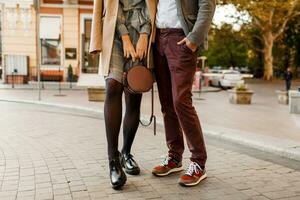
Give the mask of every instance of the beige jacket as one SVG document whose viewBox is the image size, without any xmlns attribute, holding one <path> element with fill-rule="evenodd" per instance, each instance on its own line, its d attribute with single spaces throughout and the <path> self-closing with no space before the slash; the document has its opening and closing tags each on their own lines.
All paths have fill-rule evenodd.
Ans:
<svg viewBox="0 0 300 200">
<path fill-rule="evenodd" d="M 94 5 L 92 25 L 91 36 L 90 53 L 100 53 L 99 72 L 102 76 L 107 76 L 109 72 L 109 67 L 111 56 L 113 44 L 116 25 L 118 8 L 119 4 L 119 0 L 94 0 Z M 147 64 L 149 68 L 153 68 L 152 44 L 154 43 L 155 39 L 155 20 L 156 12 L 157 0 L 146 0 L 150 15 L 152 28 L 152 32 L 150 38 L 149 46 L 148 51 L 148 59 Z"/>
</svg>

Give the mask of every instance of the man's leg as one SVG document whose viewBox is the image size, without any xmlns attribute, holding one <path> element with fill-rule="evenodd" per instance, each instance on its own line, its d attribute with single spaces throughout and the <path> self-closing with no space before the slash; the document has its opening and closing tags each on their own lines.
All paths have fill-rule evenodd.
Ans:
<svg viewBox="0 0 300 200">
<path fill-rule="evenodd" d="M 291 88 L 291 80 L 288 80 L 287 83 L 287 90 L 288 92 Z"/>
<path fill-rule="evenodd" d="M 160 42 L 158 38 L 157 44 L 155 48 L 154 47 L 155 72 L 159 95 L 161 106 L 161 108 L 163 115 L 165 127 L 166 141 L 169 149 L 169 153 L 175 156 L 179 160 L 181 161 L 184 148 L 183 134 L 174 107 L 173 103 L 172 90 L 171 77 L 166 58 L 160 48 L 164 48 L 161 40 Z"/>
<path fill-rule="evenodd" d="M 195 72 L 197 55 L 190 50 L 186 45 L 177 45 L 177 42 L 182 40 L 185 36 L 182 31 L 169 37 L 168 42 L 168 46 L 165 51 L 171 73 L 172 90 L 174 106 L 182 128 L 185 134 L 189 149 L 191 153 L 191 161 L 184 175 L 180 176 L 178 183 L 183 186 L 194 186 L 198 184 L 207 177 L 205 166 L 207 157 L 205 144 L 201 127 L 200 122 L 195 109 L 192 103 L 192 91 L 191 93 Z"/>
<path fill-rule="evenodd" d="M 182 33 L 175 36 L 170 36 L 168 41 L 168 45 L 165 51 L 171 73 L 172 90 L 173 98 L 173 103 L 182 128 L 185 134 L 189 149 L 191 153 L 191 160 L 199 164 L 204 169 L 207 156 L 206 149 L 202 131 L 199 119 L 195 109 L 192 103 L 192 91 L 191 93 L 195 72 L 197 55 L 190 50 L 187 46 L 183 45 L 177 45 L 177 42 L 181 40 L 186 36 Z"/>
<path fill-rule="evenodd" d="M 152 173 L 157 176 L 165 176 L 171 173 L 176 172 L 183 170 L 182 163 L 182 154 L 184 150 L 184 146 L 183 135 L 174 107 L 173 103 L 172 90 L 171 77 L 167 61 L 164 55 L 163 50 L 167 42 L 166 38 L 158 33 L 156 42 L 156 46 L 154 49 L 155 71 L 161 105 L 164 119 L 166 139 L 167 145 L 169 149 L 169 152 L 165 159 L 161 164 L 154 167 Z"/>
</svg>

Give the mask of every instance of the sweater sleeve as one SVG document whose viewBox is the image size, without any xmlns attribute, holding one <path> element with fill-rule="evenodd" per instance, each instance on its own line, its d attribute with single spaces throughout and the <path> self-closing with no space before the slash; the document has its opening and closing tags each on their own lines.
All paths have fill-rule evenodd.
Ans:
<svg viewBox="0 0 300 200">
<path fill-rule="evenodd" d="M 215 10 L 216 5 L 216 1 L 214 0 L 201 0 L 203 1 L 199 1 L 199 9 L 198 11 L 197 20 L 192 31 L 188 34 L 187 38 L 192 42 L 198 45 L 199 45 L 204 42 L 206 36 L 207 36 L 209 29 Z"/>
<path fill-rule="evenodd" d="M 144 20 L 145 18 L 145 22 L 141 27 L 139 33 L 145 33 L 149 35 L 151 34 L 151 27 L 152 29 L 151 25 L 150 14 L 147 8 L 144 8 L 142 13 Z"/>
<path fill-rule="evenodd" d="M 151 26 L 150 22 L 145 24 L 141 27 L 140 33 L 145 33 L 149 35 L 150 35 L 151 31 Z"/>
</svg>

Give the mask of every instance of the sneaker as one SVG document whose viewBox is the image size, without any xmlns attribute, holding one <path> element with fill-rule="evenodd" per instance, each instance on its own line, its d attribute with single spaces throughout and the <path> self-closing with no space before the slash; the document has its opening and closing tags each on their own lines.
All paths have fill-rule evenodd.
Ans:
<svg viewBox="0 0 300 200">
<path fill-rule="evenodd" d="M 153 175 L 161 177 L 166 176 L 172 173 L 182 171 L 183 169 L 181 161 L 179 161 L 170 155 L 167 155 L 163 162 L 159 165 L 153 168 L 152 173 Z"/>
<path fill-rule="evenodd" d="M 185 187 L 194 186 L 198 184 L 207 177 L 206 170 L 201 168 L 196 162 L 192 162 L 192 160 L 189 166 L 184 175 L 182 175 L 179 179 L 178 183 L 182 186 L 187 186 Z"/>
</svg>

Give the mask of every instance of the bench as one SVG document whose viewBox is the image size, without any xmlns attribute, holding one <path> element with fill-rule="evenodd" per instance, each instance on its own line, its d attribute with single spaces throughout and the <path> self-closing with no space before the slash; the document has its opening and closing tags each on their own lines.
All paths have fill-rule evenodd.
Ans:
<svg viewBox="0 0 300 200">
<path fill-rule="evenodd" d="M 63 71 L 57 70 L 42 70 L 41 73 L 41 81 L 62 81 L 63 79 Z"/>
</svg>

